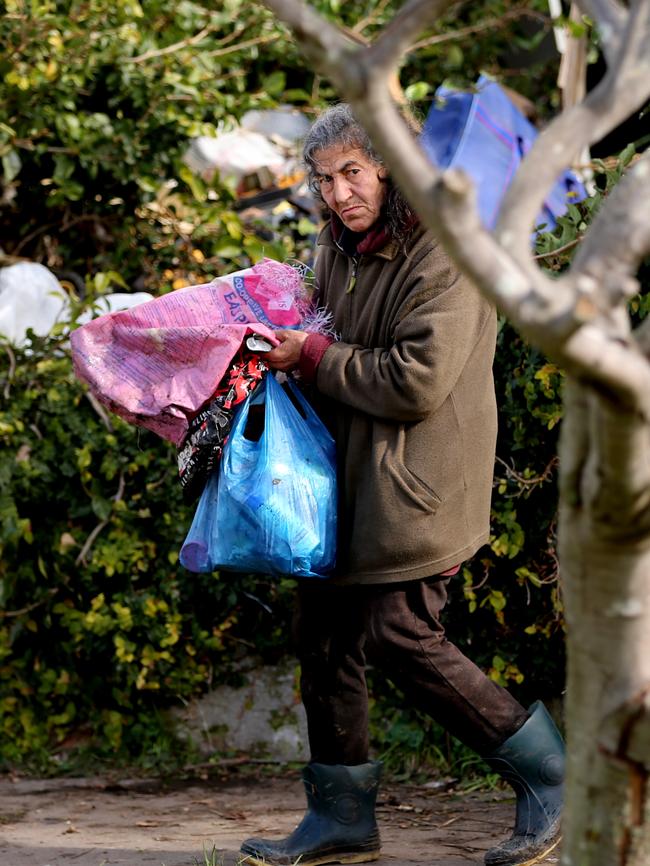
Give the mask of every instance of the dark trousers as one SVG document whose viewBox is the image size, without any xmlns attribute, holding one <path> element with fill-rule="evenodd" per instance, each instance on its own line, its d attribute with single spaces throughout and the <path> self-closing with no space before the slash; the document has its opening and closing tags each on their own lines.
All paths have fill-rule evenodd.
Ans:
<svg viewBox="0 0 650 866">
<path fill-rule="evenodd" d="M 301 690 L 308 721 L 311 760 L 318 763 L 356 765 L 368 761 L 368 697 L 365 672 L 367 661 L 402 690 L 411 704 L 443 725 L 448 731 L 482 755 L 499 746 L 527 720 L 527 711 L 504 689 L 495 683 L 448 641 L 438 617 L 447 600 L 447 579 L 432 578 L 393 584 L 338 586 L 322 582 L 300 581 L 294 631 L 301 668 Z"/>
</svg>

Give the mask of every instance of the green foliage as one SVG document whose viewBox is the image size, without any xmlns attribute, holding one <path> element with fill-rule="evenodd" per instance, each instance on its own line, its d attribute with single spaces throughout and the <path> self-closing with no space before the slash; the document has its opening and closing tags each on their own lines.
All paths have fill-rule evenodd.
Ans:
<svg viewBox="0 0 650 866">
<path fill-rule="evenodd" d="M 27 2 L 10 0 L 0 24 L 0 40 L 5 48 L 0 64 L 0 103 L 4 106 L 0 126 L 0 235 L 4 252 L 93 277 L 96 272 L 118 272 L 128 286 L 161 292 L 257 261 L 262 255 L 280 258 L 300 252 L 290 232 L 277 239 L 240 220 L 231 187 L 217 177 L 207 180 L 192 173 L 182 160 L 190 139 L 230 129 L 248 109 L 270 108 L 287 101 L 311 111 L 336 96 L 327 83 L 305 68 L 292 39 L 263 6 L 238 0 L 186 0 L 172 7 L 157 0 Z M 413 102 L 424 103 L 441 82 L 470 85 L 482 71 L 494 72 L 507 55 L 527 50 L 551 31 L 542 0 L 514 10 L 500 0 L 483 0 L 443 17 L 433 33 L 424 33 L 418 50 L 410 53 L 401 74 L 402 85 Z M 352 4 L 318 0 L 315 8 L 370 39 L 400 7 L 398 0 Z M 536 63 L 534 77 L 513 55 L 509 74 L 515 87 L 519 72 L 543 94 L 541 69 L 550 68 L 548 51 Z"/>
<path fill-rule="evenodd" d="M 238 661 L 251 652 L 270 662 L 286 653 L 293 582 L 270 582 L 262 576 L 189 575 L 176 559 L 193 511 L 183 504 L 176 476 L 173 448 L 154 436 L 97 411 L 72 373 L 69 355 L 60 340 L 33 340 L 24 352 L 2 347 L 4 362 L 0 367 L 0 696 L 1 761 L 51 769 L 51 756 L 66 756 L 75 741 L 107 760 L 129 760 L 160 768 L 174 752 L 181 757 L 164 710 L 221 682 L 235 682 Z M 502 441 L 500 451 L 511 470 L 500 473 L 494 504 L 494 535 L 491 548 L 450 584 L 451 598 L 446 617 L 449 634 L 499 682 L 539 698 L 540 686 L 553 696 L 561 686 L 561 622 L 553 556 L 555 422 L 559 416 L 560 374 L 503 325 L 499 339 Z M 430 720 L 404 708 L 403 697 L 373 671 L 373 742 L 396 772 L 411 772 L 417 763 L 435 765 L 454 775 L 469 756 Z M 545 479 L 537 467 L 549 465 Z"/>
<path fill-rule="evenodd" d="M 159 290 L 179 278 L 188 283 L 197 277 L 197 262 L 213 272 L 286 250 L 263 248 L 253 233 L 244 229 L 233 209 L 233 192 L 216 178 L 210 185 L 193 175 L 181 159 L 191 138 L 231 127 L 247 109 L 273 106 L 288 84 L 286 73 L 273 66 L 280 55 L 285 69 L 295 54 L 283 31 L 261 7 L 235 0 L 215 4 L 185 1 L 172 7 L 157 0 L 28 3 L 10 0 L 0 24 L 0 40 L 4 48 L 0 69 L 0 104 L 4 105 L 0 133 L 1 184 L 0 229 L 5 253 L 46 261 L 49 266 L 77 270 L 83 274 L 118 269 L 127 283 Z"/>
<path fill-rule="evenodd" d="M 176 474 L 174 449 L 158 438 L 96 411 L 73 374 L 67 350 L 60 342 L 36 340 L 23 352 L 0 346 L 4 362 L 0 368 L 0 682 L 0 762 L 25 762 L 43 768 L 73 732 L 101 755 L 157 764 L 172 752 L 172 737 L 163 710 L 204 690 L 208 684 L 233 680 L 241 653 L 250 651 L 249 637 L 260 629 L 256 652 L 272 656 L 284 636 L 267 611 L 284 608 L 291 592 L 291 582 L 270 584 L 261 578 L 190 575 L 177 564 L 178 553 L 192 513 L 182 502 Z"/>
</svg>

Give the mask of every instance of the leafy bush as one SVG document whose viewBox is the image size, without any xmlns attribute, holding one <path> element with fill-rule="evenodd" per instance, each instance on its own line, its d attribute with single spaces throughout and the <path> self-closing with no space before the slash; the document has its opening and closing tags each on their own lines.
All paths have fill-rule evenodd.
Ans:
<svg viewBox="0 0 650 866">
<path fill-rule="evenodd" d="M 173 448 L 153 435 L 133 428 L 98 408 L 72 374 L 70 357 L 60 342 L 35 340 L 27 351 L 17 352 L 4 345 L 1 351 L 8 362 L 0 373 L 0 632 L 0 736 L 2 761 L 42 766 L 72 732 L 84 735 L 98 754 L 147 758 L 155 743 L 169 738 L 162 709 L 199 693 L 213 683 L 234 680 L 237 664 L 246 653 L 271 651 L 284 635 L 268 625 L 266 608 L 286 606 L 290 582 L 269 584 L 264 578 L 225 578 L 189 574 L 177 564 L 178 551 L 191 517 L 180 496 Z"/>
<path fill-rule="evenodd" d="M 296 51 L 284 42 L 284 32 L 262 8 L 239 0 L 225 0 L 216 6 L 186 0 L 172 7 L 157 0 L 32 3 L 9 0 L 6 15 L 0 21 L 0 40 L 5 48 L 0 64 L 0 100 L 4 109 L 0 130 L 1 186 L 0 229 L 5 254 L 32 258 L 51 266 L 88 274 L 117 270 L 128 285 L 168 289 L 176 278 L 191 283 L 199 271 L 218 271 L 259 259 L 263 250 L 254 232 L 245 230 L 233 208 L 233 191 L 217 181 L 210 191 L 181 160 L 190 138 L 231 127 L 247 109 L 273 107 L 286 84 L 286 73 L 272 70 L 279 55 L 288 68 Z M 266 51 L 263 64 L 259 59 L 261 46 Z"/>
</svg>

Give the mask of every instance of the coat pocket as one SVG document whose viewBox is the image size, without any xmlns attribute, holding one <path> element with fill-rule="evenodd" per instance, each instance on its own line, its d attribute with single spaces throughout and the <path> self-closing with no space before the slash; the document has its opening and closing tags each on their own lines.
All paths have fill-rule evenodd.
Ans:
<svg viewBox="0 0 650 866">
<path fill-rule="evenodd" d="M 405 498 L 420 509 L 431 514 L 435 513 L 439 507 L 442 500 L 430 486 L 403 464 L 399 463 L 386 466 L 386 468 L 392 480 L 399 495 Z"/>
</svg>

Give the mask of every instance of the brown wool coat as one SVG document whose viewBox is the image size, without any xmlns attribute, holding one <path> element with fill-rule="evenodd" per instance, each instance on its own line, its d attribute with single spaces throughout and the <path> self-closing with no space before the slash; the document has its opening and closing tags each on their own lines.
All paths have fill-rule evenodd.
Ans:
<svg viewBox="0 0 650 866">
<path fill-rule="evenodd" d="M 331 310 L 339 340 L 327 348 L 317 369 L 316 387 L 325 398 L 320 408 L 338 443 L 340 485 L 339 544 L 335 582 L 377 583 L 421 578 L 443 572 L 474 554 L 488 539 L 490 506 L 497 424 L 492 369 L 496 335 L 496 311 L 456 269 L 430 233 L 416 227 L 404 253 L 392 241 L 376 254 L 360 255 L 353 289 L 347 292 L 355 267 L 354 260 L 336 248 L 328 225 L 320 235 L 316 268 L 319 300 Z"/>
</svg>

